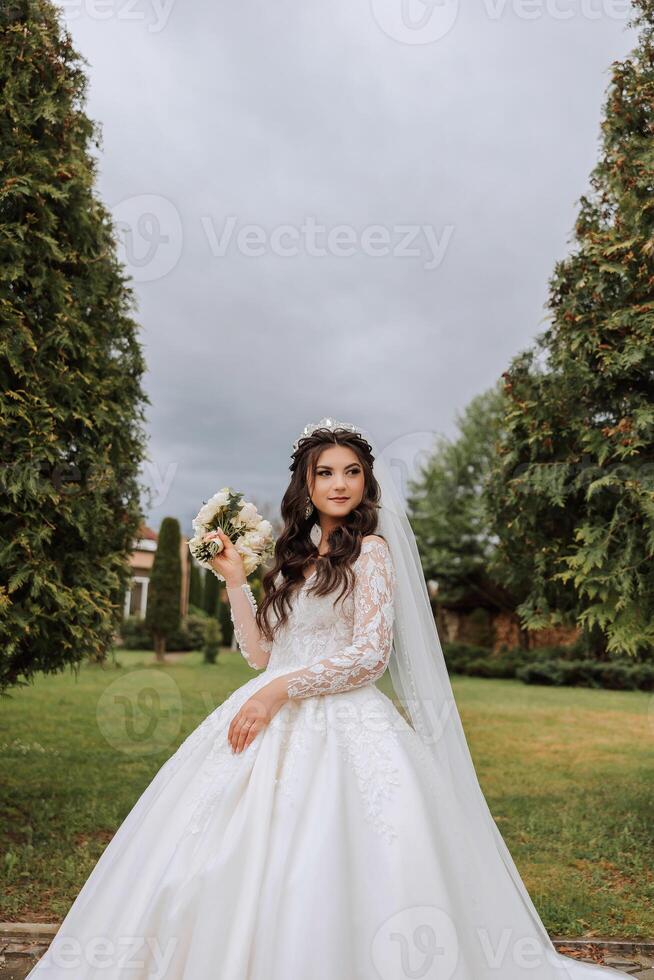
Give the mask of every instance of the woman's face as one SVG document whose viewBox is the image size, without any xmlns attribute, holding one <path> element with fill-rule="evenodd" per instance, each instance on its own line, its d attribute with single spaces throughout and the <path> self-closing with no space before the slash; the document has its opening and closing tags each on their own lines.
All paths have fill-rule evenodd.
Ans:
<svg viewBox="0 0 654 980">
<path fill-rule="evenodd" d="M 353 449 L 337 444 L 324 449 L 317 462 L 313 484 L 310 488 L 311 499 L 318 511 L 331 517 L 345 518 L 347 514 L 361 503 L 364 494 L 365 482 L 363 467 Z"/>
</svg>

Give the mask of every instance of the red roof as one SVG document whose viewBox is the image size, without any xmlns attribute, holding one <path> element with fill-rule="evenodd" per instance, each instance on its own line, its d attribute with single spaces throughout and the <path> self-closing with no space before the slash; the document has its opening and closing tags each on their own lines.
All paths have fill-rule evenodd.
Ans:
<svg viewBox="0 0 654 980">
<path fill-rule="evenodd" d="M 142 539 L 154 541 L 156 542 L 158 539 L 158 534 L 152 529 L 146 525 L 142 523 L 137 534 L 137 539 Z"/>
</svg>

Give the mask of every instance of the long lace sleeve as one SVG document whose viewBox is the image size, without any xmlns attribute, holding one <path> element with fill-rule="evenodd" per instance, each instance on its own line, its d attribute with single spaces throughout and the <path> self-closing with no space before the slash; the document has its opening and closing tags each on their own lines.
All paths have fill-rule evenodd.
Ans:
<svg viewBox="0 0 654 980">
<path fill-rule="evenodd" d="M 227 586 L 227 592 L 230 604 L 230 612 L 236 639 L 243 657 L 252 668 L 260 670 L 267 666 L 270 654 L 272 643 L 264 638 L 261 634 L 255 619 L 257 608 L 256 600 L 248 582 L 238 586 Z"/>
<path fill-rule="evenodd" d="M 286 675 L 288 697 L 301 698 L 324 694 L 332 694 L 359 687 L 376 680 L 384 671 L 388 663 L 392 647 L 392 631 L 394 616 L 393 598 L 394 594 L 395 574 L 388 545 L 380 539 L 368 539 L 362 543 L 353 593 L 354 603 L 354 618 L 352 643 L 337 654 Z"/>
</svg>

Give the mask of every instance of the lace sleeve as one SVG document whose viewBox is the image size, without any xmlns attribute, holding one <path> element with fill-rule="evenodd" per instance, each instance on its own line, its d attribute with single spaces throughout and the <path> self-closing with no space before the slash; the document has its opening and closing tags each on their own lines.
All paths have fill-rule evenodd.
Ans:
<svg viewBox="0 0 654 980">
<path fill-rule="evenodd" d="M 241 652 L 248 664 L 255 669 L 262 669 L 267 666 L 272 647 L 272 643 L 264 638 L 261 634 L 255 619 L 257 608 L 256 600 L 248 582 L 238 586 L 226 586 L 230 605 L 230 612 L 236 639 Z"/>
<path fill-rule="evenodd" d="M 381 540 L 369 539 L 363 542 L 357 565 L 354 589 L 354 617 L 352 643 L 339 653 L 286 675 L 288 697 L 301 698 L 324 694 L 331 694 L 359 687 L 374 681 L 382 675 L 388 663 L 392 647 L 392 632 L 394 616 L 393 602 L 395 575 L 388 545 Z"/>
</svg>

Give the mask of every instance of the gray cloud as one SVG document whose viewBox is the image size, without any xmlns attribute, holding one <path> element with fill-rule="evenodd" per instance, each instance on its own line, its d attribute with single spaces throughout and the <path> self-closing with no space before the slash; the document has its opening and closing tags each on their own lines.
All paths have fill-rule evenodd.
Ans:
<svg viewBox="0 0 654 980">
<path fill-rule="evenodd" d="M 381 28 L 397 29 L 400 0 L 212 3 L 204 0 L 155 7 L 147 0 L 61 1 L 76 45 L 90 62 L 89 113 L 103 125 L 99 193 L 124 224 L 127 267 L 133 275 L 148 362 L 150 466 L 143 475 L 164 487 L 147 518 L 154 527 L 169 513 L 188 525 L 203 499 L 227 483 L 274 509 L 286 484 L 291 444 L 304 424 L 329 413 L 369 428 L 382 446 L 411 433 L 452 432 L 454 415 L 475 394 L 493 384 L 514 354 L 540 330 L 552 265 L 566 253 L 577 204 L 597 155 L 600 117 L 610 64 L 633 45 L 624 10 L 606 0 L 497 0 L 462 4 L 451 29 L 431 44 L 400 43 Z M 429 10 L 413 0 L 414 25 Z M 436 257 L 430 242 L 444 247 Z"/>
</svg>

